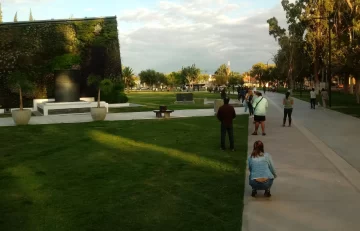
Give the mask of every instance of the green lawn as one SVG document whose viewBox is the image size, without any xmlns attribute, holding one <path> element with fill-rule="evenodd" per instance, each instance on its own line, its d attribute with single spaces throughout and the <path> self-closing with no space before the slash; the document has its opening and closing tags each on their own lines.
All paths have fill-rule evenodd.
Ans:
<svg viewBox="0 0 360 231">
<path fill-rule="evenodd" d="M 219 124 L 215 117 L 205 117 L 163 120 L 103 122 L 76 124 L 44 125 L 0 128 L 0 230 L 29 231 L 91 231 L 99 230 L 144 231 L 197 230 L 201 231 L 222 230 L 236 231 L 241 230 L 247 139 L 248 116 L 239 116 L 235 122 L 235 130 L 236 152 L 223 152 L 219 150 Z"/>
<path fill-rule="evenodd" d="M 151 111 L 154 110 L 159 109 L 159 105 L 164 105 L 168 106 L 168 109 L 176 110 L 189 109 L 196 109 L 213 108 L 213 105 L 204 105 L 204 98 L 211 99 L 219 99 L 221 98 L 219 93 L 213 94 L 215 93 L 203 92 L 193 92 L 195 104 L 175 104 L 176 98 L 176 93 L 182 93 L 180 92 L 131 92 L 127 93 L 130 103 L 139 104 L 144 105 L 141 107 L 119 108 L 113 108 L 109 109 L 109 113 L 124 112 Z M 238 97 L 235 95 L 230 95 L 231 98 L 235 99 Z"/>
<path fill-rule="evenodd" d="M 5 114 L 0 114 L 0 118 L 7 118 L 12 116 L 13 115 L 7 113 Z"/>
</svg>

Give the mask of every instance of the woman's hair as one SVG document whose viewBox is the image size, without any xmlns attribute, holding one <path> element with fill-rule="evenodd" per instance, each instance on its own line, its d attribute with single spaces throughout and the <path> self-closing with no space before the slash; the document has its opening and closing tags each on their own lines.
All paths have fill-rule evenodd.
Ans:
<svg viewBox="0 0 360 231">
<path fill-rule="evenodd" d="M 290 95 L 290 92 L 286 92 L 286 99 L 288 99 Z"/>
<path fill-rule="evenodd" d="M 263 155 L 264 153 L 264 143 L 263 145 L 262 141 L 257 141 L 254 143 L 253 150 L 253 151 L 251 155 L 252 158 L 256 158 Z"/>
<path fill-rule="evenodd" d="M 249 89 L 248 93 L 251 95 L 253 95 L 253 91 Z"/>
<path fill-rule="evenodd" d="M 325 91 L 324 87 L 323 89 L 322 87 L 322 91 Z"/>
</svg>

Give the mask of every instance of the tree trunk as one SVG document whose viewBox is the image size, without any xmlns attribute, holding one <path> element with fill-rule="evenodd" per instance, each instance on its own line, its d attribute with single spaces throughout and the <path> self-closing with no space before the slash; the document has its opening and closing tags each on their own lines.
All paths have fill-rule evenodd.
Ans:
<svg viewBox="0 0 360 231">
<path fill-rule="evenodd" d="M 348 74 L 345 73 L 344 76 L 344 92 L 348 94 L 350 92 L 349 87 L 349 78 Z"/>
<path fill-rule="evenodd" d="M 318 58 L 315 59 L 314 68 L 314 85 L 315 85 L 314 87 L 316 92 L 320 91 L 319 90 L 319 77 L 318 73 L 319 67 L 319 62 Z M 315 53 L 318 55 L 318 52 Z"/>
<path fill-rule="evenodd" d="M 100 89 L 98 89 L 98 96 L 97 103 L 97 107 L 100 108 Z"/>
<path fill-rule="evenodd" d="M 20 110 L 23 110 L 23 103 L 22 90 L 20 86 L 19 90 L 20 104 Z"/>
<path fill-rule="evenodd" d="M 360 77 L 357 77 L 356 80 L 355 90 L 356 100 L 359 105 L 360 103 Z"/>
</svg>

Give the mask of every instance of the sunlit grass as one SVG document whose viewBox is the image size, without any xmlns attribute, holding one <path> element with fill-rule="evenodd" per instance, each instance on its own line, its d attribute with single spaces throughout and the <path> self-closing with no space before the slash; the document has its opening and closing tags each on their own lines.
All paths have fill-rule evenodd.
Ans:
<svg viewBox="0 0 360 231">
<path fill-rule="evenodd" d="M 146 111 L 150 111 L 158 109 L 160 105 L 166 105 L 170 109 L 174 110 L 193 109 L 200 109 L 213 108 L 213 105 L 204 105 L 204 99 L 206 98 L 210 100 L 217 99 L 221 98 L 219 93 L 199 92 L 191 92 L 194 94 L 194 98 L 195 104 L 175 104 L 176 98 L 176 93 L 188 93 L 186 92 L 131 92 L 127 93 L 130 103 L 138 104 L 142 105 L 141 107 L 119 108 L 111 108 L 109 112 L 127 112 Z M 234 95 L 229 96 L 234 99 L 238 98 Z"/>
<path fill-rule="evenodd" d="M 239 116 L 235 123 L 235 136 L 237 152 L 219 152 L 219 124 L 214 117 L 145 121 L 127 121 L 18 127 L 1 128 L 0 140 L 0 230 L 53 230 L 155 230 L 241 230 L 241 220 L 247 141 L 247 131 L 248 117 Z"/>
</svg>

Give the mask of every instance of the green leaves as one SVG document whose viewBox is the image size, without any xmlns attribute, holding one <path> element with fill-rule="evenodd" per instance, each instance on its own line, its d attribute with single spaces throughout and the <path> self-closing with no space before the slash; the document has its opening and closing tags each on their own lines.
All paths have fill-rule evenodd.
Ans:
<svg viewBox="0 0 360 231">
<path fill-rule="evenodd" d="M 192 66 L 182 67 L 181 74 L 184 80 L 186 80 L 187 83 L 192 84 L 197 80 L 201 72 L 199 68 L 197 68 L 195 64 L 190 65 Z"/>
<path fill-rule="evenodd" d="M 109 79 L 104 79 L 100 81 L 100 83 L 99 87 L 101 91 L 105 93 L 109 93 L 113 90 L 113 86 L 114 86 L 112 81 Z"/>
<path fill-rule="evenodd" d="M 126 68 L 123 68 L 122 72 L 122 76 L 125 83 L 126 87 L 133 87 L 135 86 L 134 75 L 133 69 L 129 67 L 124 67 Z"/>
<path fill-rule="evenodd" d="M 65 55 L 58 56 L 53 59 L 51 63 L 51 66 L 52 70 L 67 69 L 71 69 L 74 67 L 72 66 L 78 65 L 81 63 L 81 59 L 80 56 L 72 54 L 63 54 Z"/>
<path fill-rule="evenodd" d="M 8 80 L 8 85 L 11 90 L 15 92 L 17 92 L 21 89 L 23 92 L 27 92 L 28 93 L 34 90 L 34 84 L 29 80 L 29 76 L 26 73 L 18 71 L 16 71 L 11 74 L 9 79 Z"/>
<path fill-rule="evenodd" d="M 151 69 L 146 69 L 148 70 L 142 71 L 139 74 L 139 75 L 141 83 L 144 83 L 151 87 L 153 87 L 153 85 L 166 84 L 167 82 L 167 80 L 164 74 Z"/>
</svg>

